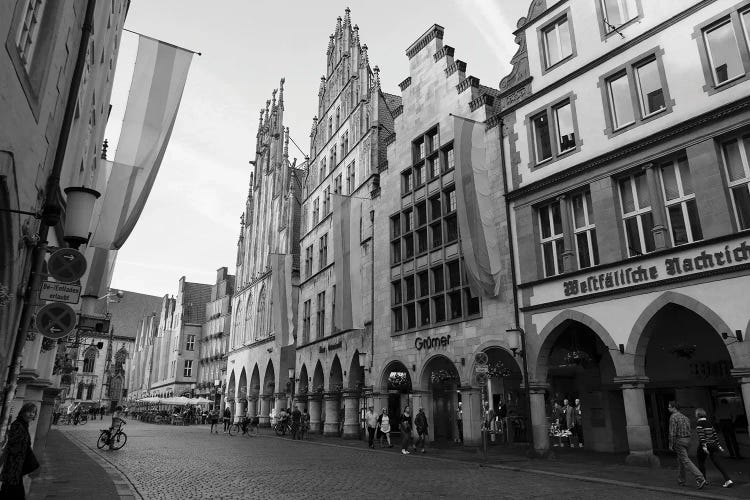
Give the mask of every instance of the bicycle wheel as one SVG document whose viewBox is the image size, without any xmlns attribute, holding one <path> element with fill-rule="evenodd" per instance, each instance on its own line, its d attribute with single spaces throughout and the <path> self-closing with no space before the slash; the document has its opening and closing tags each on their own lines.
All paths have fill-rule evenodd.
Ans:
<svg viewBox="0 0 750 500">
<path fill-rule="evenodd" d="M 87 421 L 87 418 L 83 417 L 85 418 L 81 418 L 79 422 L 79 425 L 85 425 Z"/>
<path fill-rule="evenodd" d="M 118 450 L 123 447 L 126 443 L 127 439 L 127 435 L 122 431 L 118 431 L 113 438 L 111 448 L 113 450 Z"/>
<path fill-rule="evenodd" d="M 109 432 L 105 430 L 103 431 L 102 431 L 97 441 L 97 447 L 98 449 L 102 449 L 106 446 L 109 439 Z"/>
<path fill-rule="evenodd" d="M 250 436 L 257 436 L 259 433 L 259 426 L 250 424 L 248 427 L 247 435 Z"/>
<path fill-rule="evenodd" d="M 241 429 L 239 425 L 235 423 L 230 426 L 228 431 L 231 437 L 239 433 L 241 433 Z"/>
<path fill-rule="evenodd" d="M 277 423 L 274 427 L 275 432 L 277 436 L 283 436 L 285 431 L 284 426 L 281 424 Z"/>
</svg>

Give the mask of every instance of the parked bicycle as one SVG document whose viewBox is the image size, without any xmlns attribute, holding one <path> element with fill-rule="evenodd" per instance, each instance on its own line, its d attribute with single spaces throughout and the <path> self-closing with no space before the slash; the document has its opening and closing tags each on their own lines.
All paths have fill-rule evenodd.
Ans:
<svg viewBox="0 0 750 500">
<path fill-rule="evenodd" d="M 84 425 L 86 424 L 88 420 L 88 416 L 85 414 L 81 414 L 78 418 L 72 417 L 69 423 L 71 423 L 74 425 Z"/>
<path fill-rule="evenodd" d="M 122 426 L 126 424 L 123 420 L 122 423 L 115 429 L 113 434 L 111 429 L 102 429 L 99 437 L 97 441 L 97 448 L 102 449 L 107 445 L 112 450 L 119 450 L 127 443 L 127 435 L 122 430 Z"/>
<path fill-rule="evenodd" d="M 257 436 L 259 432 L 259 418 L 257 417 L 242 417 L 240 421 L 231 425 L 229 428 L 229 432 L 230 436 L 238 435 L 239 434 L 250 437 L 251 436 Z"/>
<path fill-rule="evenodd" d="M 275 431 L 277 436 L 284 436 L 287 432 L 292 435 L 291 419 L 286 418 L 288 419 L 278 420 L 274 426 Z"/>
</svg>

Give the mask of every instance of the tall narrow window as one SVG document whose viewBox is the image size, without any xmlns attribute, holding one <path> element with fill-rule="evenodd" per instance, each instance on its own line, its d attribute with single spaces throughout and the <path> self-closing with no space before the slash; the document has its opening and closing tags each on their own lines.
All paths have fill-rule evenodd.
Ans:
<svg viewBox="0 0 750 500">
<path fill-rule="evenodd" d="M 623 222 L 630 256 L 636 256 L 653 251 L 655 247 L 653 232 L 653 216 L 651 210 L 651 202 L 645 173 L 641 173 L 621 179 L 619 185 L 623 216 Z"/>
<path fill-rule="evenodd" d="M 454 161 L 454 151 L 452 147 L 446 151 L 446 155 L 445 170 L 448 171 L 452 170 L 455 166 Z"/>
<path fill-rule="evenodd" d="M 566 15 L 559 19 L 543 30 L 544 49 L 546 66 L 550 67 L 554 65 L 573 54 L 573 50 L 569 24 Z"/>
<path fill-rule="evenodd" d="M 326 234 L 321 236 L 319 242 L 319 267 L 321 269 L 327 265 L 327 249 L 328 235 Z"/>
<path fill-rule="evenodd" d="M 303 336 L 302 343 L 308 343 L 310 338 L 311 306 L 311 300 L 304 301 L 303 310 Z"/>
<path fill-rule="evenodd" d="M 322 182 L 326 175 L 326 157 L 322 157 L 320 160 L 319 169 L 319 182 Z"/>
<path fill-rule="evenodd" d="M 192 375 L 192 368 L 193 360 L 184 360 L 184 365 L 183 376 L 186 377 L 191 377 Z"/>
<path fill-rule="evenodd" d="M 618 76 L 611 78 L 608 82 L 608 88 L 613 122 L 616 129 L 624 127 L 634 122 L 634 113 L 631 99 L 630 90 L 626 73 L 623 73 Z"/>
<path fill-rule="evenodd" d="M 561 207 L 559 200 L 547 205 L 540 207 L 538 213 L 539 215 L 542 256 L 545 272 L 545 276 L 551 276 L 559 274 L 563 271 L 563 258 L 564 246 Z"/>
<path fill-rule="evenodd" d="M 316 198 L 313 202 L 313 213 L 312 211 L 313 225 L 314 225 L 318 223 L 320 218 L 319 205 L 319 199 Z"/>
<path fill-rule="evenodd" d="M 665 108 L 665 100 L 656 60 L 652 59 L 641 64 L 635 68 L 641 114 L 642 118 L 648 116 Z"/>
<path fill-rule="evenodd" d="M 559 153 L 563 153 L 576 147 L 575 130 L 574 126 L 571 106 L 570 102 L 565 102 L 564 104 L 555 108 L 554 111 L 556 124 L 556 135 L 558 151 Z"/>
<path fill-rule="evenodd" d="M 704 31 L 704 35 L 711 67 L 714 79 L 716 85 L 720 85 L 744 74 L 744 70 L 737 39 L 731 19 L 727 18 L 725 21 L 718 25 Z"/>
<path fill-rule="evenodd" d="M 195 342 L 195 335 L 191 334 L 190 334 L 186 336 L 186 350 L 188 351 L 192 351 L 194 350 Z"/>
<path fill-rule="evenodd" d="M 313 268 L 313 245 L 309 245 L 306 249 L 305 258 L 305 270 L 306 276 L 311 276 Z"/>
<path fill-rule="evenodd" d="M 353 193 L 353 192 L 356 187 L 356 180 L 355 176 L 356 172 L 355 166 L 355 162 L 351 162 L 347 168 L 347 193 L 349 194 Z"/>
<path fill-rule="evenodd" d="M 700 223 L 690 169 L 686 158 L 679 159 L 662 164 L 660 168 L 664 198 L 669 220 L 670 231 L 674 245 L 679 245 L 703 239 L 702 231 Z"/>
<path fill-rule="evenodd" d="M 532 118 L 534 137 L 534 144 L 536 159 L 536 163 L 544 162 L 552 157 L 552 150 L 550 140 L 550 133 L 549 120 L 546 111 Z"/>
<path fill-rule="evenodd" d="M 20 57 L 27 71 L 30 67 L 37 44 L 39 32 L 39 28 L 44 10 L 47 4 L 46 0 L 26 0 L 26 7 L 23 13 L 16 37 L 16 45 L 18 49 Z"/>
<path fill-rule="evenodd" d="M 727 173 L 728 184 L 731 192 L 734 209 L 738 225 L 742 229 L 746 229 L 750 228 L 750 136 L 748 135 L 741 138 L 730 141 L 723 144 L 723 150 L 724 162 Z"/>
<path fill-rule="evenodd" d="M 317 338 L 325 337 L 325 292 L 318 293 L 317 301 L 318 309 L 316 319 L 316 334 Z"/>
<path fill-rule="evenodd" d="M 577 252 L 579 268 L 583 269 L 595 265 L 599 265 L 598 247 L 596 237 L 596 230 L 593 217 L 591 197 L 589 190 L 571 197 L 571 203 L 574 234 Z"/>
</svg>

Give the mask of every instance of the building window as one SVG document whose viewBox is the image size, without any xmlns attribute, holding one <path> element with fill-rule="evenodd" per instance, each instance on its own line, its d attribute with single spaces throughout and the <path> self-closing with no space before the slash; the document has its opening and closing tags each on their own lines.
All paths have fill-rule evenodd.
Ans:
<svg viewBox="0 0 750 500">
<path fill-rule="evenodd" d="M 548 25 L 542 28 L 542 36 L 545 68 L 549 68 L 574 55 L 574 50 L 571 26 L 567 14 L 562 16 Z"/>
<path fill-rule="evenodd" d="M 575 109 L 573 104 L 575 96 L 571 95 L 544 108 L 531 115 L 530 122 L 532 141 L 530 154 L 536 165 L 555 160 L 564 155 L 579 149 L 580 143 L 578 136 Z"/>
<path fill-rule="evenodd" d="M 322 182 L 326 175 L 326 157 L 322 157 L 320 161 L 319 172 L 319 182 Z"/>
<path fill-rule="evenodd" d="M 454 169 L 455 165 L 454 156 L 454 151 L 452 145 L 447 149 L 445 151 L 445 156 L 446 160 L 445 163 L 445 170 L 446 172 Z"/>
<path fill-rule="evenodd" d="M 641 124 L 665 112 L 670 112 L 673 104 L 670 100 L 664 70 L 661 61 L 660 52 L 653 52 L 635 60 L 603 77 L 603 91 L 605 95 L 606 108 L 607 134 L 612 134 L 632 126 Z"/>
<path fill-rule="evenodd" d="M 560 201 L 555 201 L 538 209 L 540 228 L 540 240 L 545 276 L 553 276 L 563 272 L 563 260 L 564 244 L 562 218 Z"/>
<path fill-rule="evenodd" d="M 745 80 L 750 72 L 750 9 L 745 8 L 748 2 L 743 2 L 742 10 L 735 10 L 729 14 L 725 14 L 709 20 L 698 27 L 694 36 L 698 41 L 700 54 L 707 86 L 704 90 L 711 91 L 720 87 L 727 87 L 734 83 Z"/>
<path fill-rule="evenodd" d="M 436 153 L 429 161 L 429 175 L 430 179 L 437 178 L 440 174 L 441 170 L 440 155 Z"/>
<path fill-rule="evenodd" d="M 619 188 L 625 234 L 630 256 L 636 256 L 653 251 L 655 247 L 653 231 L 653 218 L 651 210 L 651 202 L 645 173 L 642 172 L 619 180 Z"/>
<path fill-rule="evenodd" d="M 675 246 L 703 239 L 694 191 L 692 183 L 692 178 L 687 159 L 683 157 L 676 160 L 663 163 L 660 169 L 664 199 L 669 221 L 670 232 L 672 236 L 672 241 Z"/>
<path fill-rule="evenodd" d="M 313 220 L 312 224 L 314 225 L 318 223 L 320 218 L 319 205 L 319 200 L 317 197 L 313 202 L 313 209 L 312 214 Z"/>
<path fill-rule="evenodd" d="M 328 235 L 326 234 L 321 236 L 319 242 L 319 268 L 321 269 L 327 265 L 327 247 Z"/>
<path fill-rule="evenodd" d="M 347 193 L 349 194 L 353 193 L 356 187 L 355 178 L 355 173 L 356 171 L 355 166 L 355 162 L 351 162 L 347 168 Z"/>
<path fill-rule="evenodd" d="M 192 368 L 193 360 L 184 360 L 184 365 L 183 376 L 186 377 L 191 377 L 192 375 Z"/>
<path fill-rule="evenodd" d="M 318 310 L 316 314 L 316 338 L 321 338 L 325 336 L 325 292 L 319 292 L 317 298 Z"/>
<path fill-rule="evenodd" d="M 303 337 L 302 342 L 305 343 L 309 342 L 310 337 L 311 317 L 311 300 L 304 301 L 303 310 Z"/>
<path fill-rule="evenodd" d="M 19 24 L 16 39 L 16 44 L 19 55 L 27 71 L 29 70 L 37 45 L 38 36 L 40 32 L 39 28 L 44 10 L 47 4 L 46 0 L 27 0 L 26 5 Z"/>
<path fill-rule="evenodd" d="M 330 149 L 330 157 L 331 163 L 330 168 L 331 170 L 335 169 L 335 168 L 337 164 L 337 152 L 336 145 L 332 145 L 334 146 Z"/>
<path fill-rule="evenodd" d="M 322 215 L 323 217 L 327 216 L 330 212 L 331 208 L 330 205 L 330 201 L 331 191 L 330 186 L 328 186 L 324 189 L 323 202 L 323 211 Z"/>
<path fill-rule="evenodd" d="M 729 141 L 722 145 L 723 158 L 727 174 L 728 184 L 732 197 L 732 201 L 737 222 L 740 229 L 750 229 L 750 134 L 740 138 Z"/>
<path fill-rule="evenodd" d="M 425 141 L 423 137 L 413 142 L 413 164 L 423 159 L 425 155 Z"/>
<path fill-rule="evenodd" d="M 93 392 L 95 385 L 92 383 L 87 386 L 86 394 L 86 398 L 87 400 L 91 400 L 93 396 Z"/>
<path fill-rule="evenodd" d="M 635 0 L 600 0 L 603 11 L 603 19 L 605 27 L 605 33 L 609 34 L 615 32 L 618 28 L 632 20 L 640 17 L 639 6 Z"/>
<path fill-rule="evenodd" d="M 412 171 L 413 170 L 409 169 L 401 174 L 402 184 L 402 194 L 406 194 L 412 191 L 413 187 L 413 176 Z"/>
<path fill-rule="evenodd" d="M 308 277 L 312 275 L 313 263 L 313 245 L 311 245 L 306 248 L 305 253 L 305 272 Z"/>
<path fill-rule="evenodd" d="M 421 163 L 414 167 L 414 188 L 419 187 L 423 185 L 425 181 L 425 163 Z"/>
<path fill-rule="evenodd" d="M 188 351 L 192 351 L 194 350 L 195 342 L 195 335 L 191 334 L 190 334 L 186 336 L 186 350 Z"/>
<path fill-rule="evenodd" d="M 594 222 L 592 207 L 591 196 L 589 191 L 576 194 L 571 197 L 571 205 L 574 235 L 577 252 L 578 262 L 579 269 L 587 268 L 599 264 L 598 247 L 596 237 L 596 230 Z"/>
<path fill-rule="evenodd" d="M 84 355 L 83 373 L 92 373 L 94 370 L 95 362 L 97 354 L 97 351 L 92 348 L 89 348 Z"/>
<path fill-rule="evenodd" d="M 340 174 L 336 176 L 334 183 L 334 191 L 332 191 L 336 194 L 342 194 L 342 174 Z"/>
</svg>

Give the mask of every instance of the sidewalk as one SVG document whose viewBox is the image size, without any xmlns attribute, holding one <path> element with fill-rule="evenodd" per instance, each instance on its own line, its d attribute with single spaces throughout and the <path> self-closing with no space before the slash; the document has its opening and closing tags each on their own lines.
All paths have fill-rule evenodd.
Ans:
<svg viewBox="0 0 750 500">
<path fill-rule="evenodd" d="M 662 466 L 656 469 L 625 465 L 625 455 L 590 451 L 585 449 L 553 448 L 556 458 L 542 459 L 531 459 L 527 457 L 527 445 L 489 445 L 486 461 L 480 448 L 448 444 L 427 446 L 425 454 L 410 452 L 421 457 L 430 459 L 453 460 L 475 463 L 479 466 L 519 471 L 550 476 L 557 476 L 610 484 L 614 486 L 625 484 L 646 489 L 702 498 L 750 498 L 750 459 L 736 460 L 725 458 L 722 462 L 735 484 L 732 488 L 722 488 L 723 479 L 710 461 L 706 464 L 708 484 L 701 490 L 696 489 L 688 472 L 687 487 L 677 485 L 677 462 L 674 455 L 659 456 Z M 368 451 L 366 440 L 351 440 L 314 434 L 307 437 L 306 441 L 357 448 Z M 376 443 L 376 452 L 401 454 L 400 440 L 392 438 L 393 448 L 382 448 Z M 268 428 L 260 430 L 262 435 L 276 435 Z"/>
<path fill-rule="evenodd" d="M 41 465 L 39 473 L 34 475 L 27 499 L 31 500 L 58 499 L 96 500 L 123 499 L 135 499 L 132 493 L 120 479 L 112 467 L 95 459 L 53 427 L 49 432 L 46 449 L 38 458 Z"/>
</svg>

